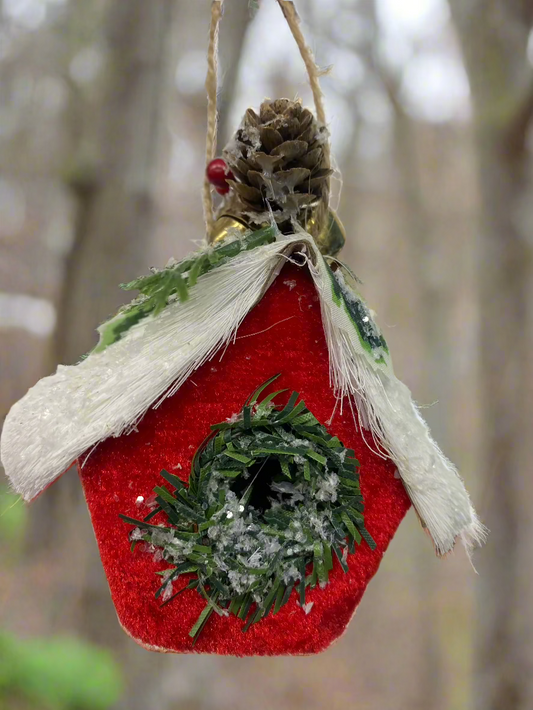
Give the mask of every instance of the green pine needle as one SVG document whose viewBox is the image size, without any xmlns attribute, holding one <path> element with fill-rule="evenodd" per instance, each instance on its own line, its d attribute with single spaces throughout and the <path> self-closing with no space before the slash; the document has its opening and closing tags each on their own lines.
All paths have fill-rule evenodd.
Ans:
<svg viewBox="0 0 533 710">
<path fill-rule="evenodd" d="M 101 352 L 120 339 L 134 326 L 148 316 L 156 316 L 175 300 L 182 302 L 188 301 L 190 289 L 197 286 L 198 279 L 210 271 L 226 263 L 240 253 L 274 242 L 276 238 L 276 229 L 272 226 L 268 226 L 251 233 L 244 237 L 230 242 L 224 241 L 191 257 L 145 276 L 140 277 L 126 284 L 121 284 L 121 288 L 128 291 L 137 290 L 141 293 L 132 303 L 122 308 L 117 315 L 99 327 L 100 341 L 93 352 Z"/>
</svg>

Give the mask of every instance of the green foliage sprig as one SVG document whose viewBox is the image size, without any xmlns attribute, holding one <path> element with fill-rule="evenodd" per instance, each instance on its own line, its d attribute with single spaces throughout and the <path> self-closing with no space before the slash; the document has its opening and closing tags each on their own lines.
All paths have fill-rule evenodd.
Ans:
<svg viewBox="0 0 533 710">
<path fill-rule="evenodd" d="M 353 279 L 358 280 L 347 266 L 336 260 L 338 267 L 334 272 L 326 260 L 327 271 L 331 279 L 333 301 L 339 308 L 344 307 L 347 314 L 357 333 L 362 346 L 374 359 L 375 363 L 386 364 L 385 356 L 389 356 L 389 350 L 385 339 L 374 320 L 371 312 L 365 302 L 354 290 L 349 287 L 344 278 L 343 271 L 347 272 Z"/>
<path fill-rule="evenodd" d="M 189 258 L 171 265 L 166 268 L 138 278 L 126 284 L 121 284 L 121 288 L 128 291 L 139 290 L 140 296 L 131 303 L 123 307 L 115 317 L 100 326 L 100 341 L 93 352 L 100 352 L 119 340 L 128 330 L 148 316 L 157 315 L 174 299 L 184 302 L 189 298 L 189 290 L 195 286 L 199 278 L 210 271 L 227 263 L 238 254 L 276 241 L 276 227 L 268 226 L 230 242 L 225 241 L 208 249 L 201 251 Z"/>
<path fill-rule="evenodd" d="M 265 383 L 249 398 L 239 415 L 226 422 L 212 426 L 212 432 L 194 456 L 188 487 L 177 477 L 164 470 L 160 473 L 173 489 L 155 487 L 157 506 L 142 522 L 123 515 L 122 520 L 135 526 L 131 536 L 134 544 L 141 540 L 162 550 L 163 558 L 173 564 L 163 575 L 163 583 L 155 595 L 167 603 L 186 589 L 196 589 L 208 602 L 189 635 L 196 639 L 213 612 L 223 615 L 233 614 L 244 621 L 243 632 L 270 613 L 277 613 L 289 600 L 292 590 L 296 588 L 301 606 L 305 605 L 306 588 L 327 585 L 335 554 L 344 571 L 348 571 L 347 556 L 364 539 L 373 550 L 375 543 L 365 527 L 357 461 L 353 450 L 345 448 L 338 438 L 330 435 L 293 391 L 285 407 L 277 407 L 273 402 L 284 389 L 258 400 L 263 391 L 277 376 Z M 156 526 L 149 521 L 160 513 L 165 513 L 169 524 Z M 184 574 L 190 579 L 179 591 L 173 593 L 173 585 Z"/>
</svg>

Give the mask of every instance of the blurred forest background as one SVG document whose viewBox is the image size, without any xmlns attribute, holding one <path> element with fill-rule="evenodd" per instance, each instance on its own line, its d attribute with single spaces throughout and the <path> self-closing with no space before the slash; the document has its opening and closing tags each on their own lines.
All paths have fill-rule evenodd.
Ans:
<svg viewBox="0 0 533 710">
<path fill-rule="evenodd" d="M 332 68 L 323 81 L 335 156 L 343 181 L 338 207 L 350 239 L 343 255 L 365 283 L 364 294 L 377 313 L 394 355 L 396 371 L 411 388 L 447 454 L 459 465 L 491 534 L 488 545 L 475 555 L 476 577 L 462 551 L 438 562 L 413 513 L 409 513 L 345 636 L 325 653 L 313 658 L 241 659 L 150 654 L 136 646 L 118 627 L 77 478 L 72 472 L 26 510 L 3 484 L 0 499 L 0 707 L 10 710 L 240 710 L 353 709 L 362 710 L 530 710 L 533 706 L 533 486 L 529 474 L 533 453 L 533 360 L 528 356 L 533 337 L 533 202 L 531 121 L 533 114 L 533 3 L 525 0 L 300 0 L 297 5 L 319 65 Z M 94 328 L 128 296 L 116 286 L 173 257 L 181 258 L 204 236 L 200 195 L 204 167 L 206 51 L 210 0 L 0 0 L 0 420 L 26 389 L 61 363 L 73 363 L 94 345 Z M 275 1 L 227 0 L 221 32 L 220 142 L 223 146 L 246 108 L 268 97 L 300 95 L 310 104 L 304 68 Z"/>
</svg>

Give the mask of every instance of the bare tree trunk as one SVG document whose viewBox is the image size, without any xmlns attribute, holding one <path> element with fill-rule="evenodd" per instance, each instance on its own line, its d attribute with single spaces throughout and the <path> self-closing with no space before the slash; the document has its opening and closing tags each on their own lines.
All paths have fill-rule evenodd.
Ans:
<svg viewBox="0 0 533 710">
<path fill-rule="evenodd" d="M 75 199 L 76 219 L 72 250 L 66 260 L 63 285 L 58 300 L 58 319 L 53 358 L 55 363 L 73 364 L 95 344 L 95 328 L 129 297 L 117 285 L 146 271 L 147 254 L 155 217 L 153 190 L 156 182 L 164 90 L 168 77 L 167 49 L 173 26 L 175 0 L 109 0 L 105 22 L 106 60 L 103 92 L 89 119 L 80 115 L 79 97 L 72 96 L 71 120 L 75 123 L 83 119 L 83 129 L 78 132 L 78 158 L 65 177 Z M 55 630 L 75 628 L 88 639 L 116 648 L 128 672 L 128 686 L 123 706 L 131 710 L 144 710 L 149 704 L 148 697 L 157 681 L 153 662 L 122 633 L 117 622 L 77 477 L 72 472 L 34 504 L 30 537 L 35 554 L 35 540 L 40 540 L 40 551 L 49 551 L 52 562 L 60 566 L 62 583 L 54 597 L 50 622 Z M 85 0 L 70 10 L 83 12 Z"/>
<path fill-rule="evenodd" d="M 158 140 L 161 122 L 162 86 L 166 77 L 165 55 L 171 23 L 172 0 L 153 0 L 149 3 L 138 0 L 116 0 L 110 4 L 106 35 L 108 51 L 107 86 L 102 99 L 101 116 L 93 118 L 99 125 L 97 145 L 99 154 L 95 168 L 82 166 L 74 171 L 68 181 L 78 203 L 78 215 L 74 244 L 65 269 L 65 278 L 60 301 L 56 348 L 57 361 L 72 364 L 95 343 L 94 329 L 127 298 L 118 290 L 118 282 L 133 278 L 146 268 L 147 246 L 153 224 L 154 209 L 152 193 L 156 174 Z"/>
<path fill-rule="evenodd" d="M 532 317 L 530 299 L 533 279 L 531 237 L 533 216 L 526 203 L 532 199 L 531 164 L 526 138 L 533 111 L 532 77 L 526 51 L 532 16 L 531 4 L 513 0 L 471 3 L 456 0 L 452 4 L 472 89 L 477 137 L 482 210 L 481 238 L 479 244 L 480 290 L 479 294 L 481 391 L 484 423 L 482 442 L 482 472 L 486 496 L 483 516 L 492 533 L 487 546 L 479 555 L 477 672 L 476 703 L 479 710 L 524 710 L 533 706 L 533 586 L 530 573 L 533 555 L 530 501 L 533 491 L 529 469 L 531 465 L 531 400 L 532 370 L 529 362 L 528 339 Z"/>
<path fill-rule="evenodd" d="M 434 260 L 436 247 L 434 230 L 423 198 L 416 142 L 416 124 L 407 116 L 397 99 L 393 103 L 395 110 L 395 126 L 396 168 L 400 184 L 399 188 L 405 207 L 406 223 L 405 227 L 409 234 L 409 247 L 415 280 L 415 291 L 420 322 L 420 360 L 429 364 L 417 376 L 417 398 L 424 403 L 435 401 L 441 388 L 450 382 L 447 329 L 449 321 L 445 295 L 432 278 L 435 272 L 430 262 Z M 435 586 L 436 580 L 435 567 L 428 558 L 428 548 L 423 539 L 414 542 L 414 571 L 417 577 L 417 591 L 420 596 L 420 629 L 422 656 L 418 672 L 418 697 L 419 707 L 437 710 L 445 706 L 446 698 L 443 680 L 443 641 L 438 632 L 440 617 Z M 431 412 L 430 424 L 438 440 L 442 441 L 447 432 L 446 419 L 449 412 L 441 402 L 436 411 Z"/>
</svg>

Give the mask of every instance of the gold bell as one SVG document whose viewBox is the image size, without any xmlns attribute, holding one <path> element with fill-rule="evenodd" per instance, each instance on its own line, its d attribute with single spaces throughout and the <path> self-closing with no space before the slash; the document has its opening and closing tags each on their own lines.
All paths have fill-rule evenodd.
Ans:
<svg viewBox="0 0 533 710">
<path fill-rule="evenodd" d="M 251 228 L 244 220 L 230 213 L 221 214 L 216 220 L 209 237 L 209 242 L 212 244 L 222 241 L 231 234 L 235 235 L 236 231 L 239 235 L 243 236 L 249 232 Z"/>
</svg>

